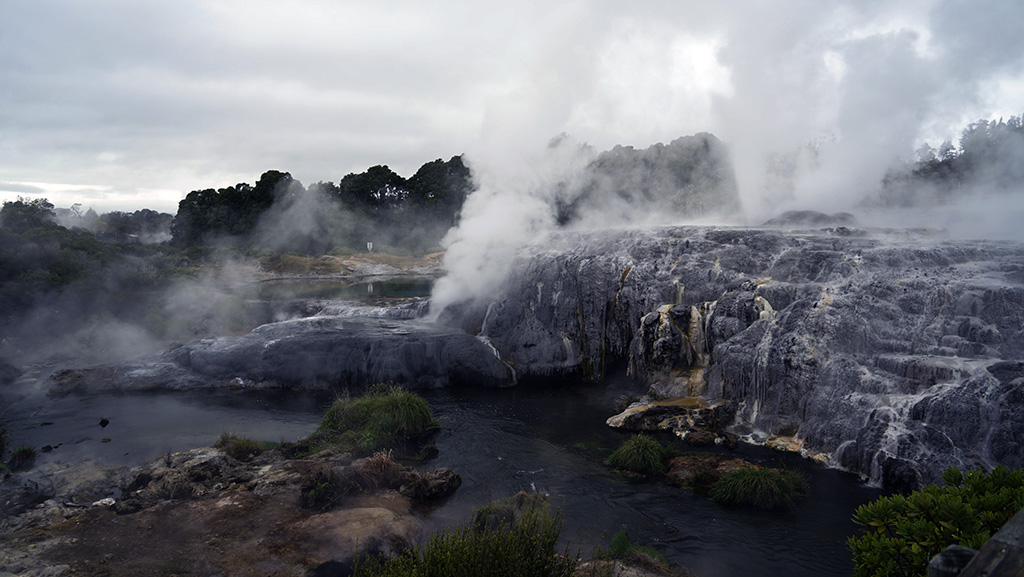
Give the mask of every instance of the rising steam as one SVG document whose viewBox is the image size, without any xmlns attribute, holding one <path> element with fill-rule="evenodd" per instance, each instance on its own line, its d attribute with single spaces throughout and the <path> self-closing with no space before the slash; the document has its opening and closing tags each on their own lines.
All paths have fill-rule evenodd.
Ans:
<svg viewBox="0 0 1024 577">
<path fill-rule="evenodd" d="M 609 7 L 601 15 L 588 11 L 577 26 L 587 26 L 596 56 L 580 56 L 576 67 L 563 51 L 553 56 L 554 65 L 573 70 L 571 74 L 552 74 L 551 66 L 538 67 L 535 78 L 525 78 L 505 102 L 497 98 L 487 127 L 508 128 L 508 134 L 487 133 L 485 141 L 516 143 L 512 150 L 492 146 L 468 153 L 479 188 L 467 201 L 460 226 L 448 235 L 447 278 L 438 284 L 432 304 L 435 314 L 453 303 L 483 296 L 499 285 L 515 248 L 557 226 L 552 203 L 566 181 L 578 180 L 585 158 L 554 147 L 528 155 L 516 154 L 523 142 L 543 143 L 547 135 L 563 130 L 598 146 L 640 140 L 641 146 L 709 129 L 728 144 L 742 205 L 740 213 L 748 224 L 758 224 L 786 210 L 854 211 L 864 224 L 891 224 L 891 210 L 876 217 L 860 208 L 865 200 L 877 195 L 884 175 L 926 141 L 936 146 L 978 117 L 1022 112 L 996 109 L 986 96 L 1012 85 L 1024 61 L 1024 37 L 1014 32 L 1012 23 L 1024 20 L 1024 5 L 993 0 L 977 3 L 948 1 L 884 3 L 876 2 L 693 3 L 668 9 L 654 3 L 630 4 L 628 15 Z M 1009 235 L 1006 214 L 1022 215 L 1020 200 L 984 191 L 983 202 L 946 205 L 936 212 L 916 211 L 912 223 L 946 227 L 960 235 Z M 642 220 L 608 204 L 575 224 L 580 227 L 667 221 L 664 213 Z M 639 77 L 634 72 L 658 70 L 657 61 L 691 73 L 683 91 L 678 73 Z M 676 97 L 674 106 L 644 106 L 653 90 Z M 641 93 L 630 99 L 620 80 L 625 69 Z M 693 55 L 707 52 L 713 46 L 714 63 L 696 68 Z M 584 35 L 569 23 L 566 37 Z M 514 117 L 501 121 L 503 111 L 512 111 Z"/>
</svg>

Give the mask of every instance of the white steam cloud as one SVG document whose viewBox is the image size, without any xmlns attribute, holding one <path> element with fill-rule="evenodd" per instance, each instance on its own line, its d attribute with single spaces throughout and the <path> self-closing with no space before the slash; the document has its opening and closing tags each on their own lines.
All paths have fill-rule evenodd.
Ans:
<svg viewBox="0 0 1024 577">
<path fill-rule="evenodd" d="M 972 119 L 1022 114 L 1024 105 L 1024 36 L 1013 30 L 1024 18 L 1024 4 L 1000 1 L 914 0 L 901 2 L 792 0 L 784 2 L 694 2 L 670 6 L 657 2 L 604 5 L 597 11 L 572 2 L 559 9 L 557 40 L 542 48 L 534 67 L 490 107 L 481 146 L 466 153 L 480 187 L 466 202 L 459 228 L 448 235 L 447 277 L 437 284 L 432 305 L 435 314 L 453 303 L 486 295 L 500 284 L 509 258 L 521 244 L 554 227 L 552 203 L 558 182 L 569 181 L 585 160 L 558 147 L 538 151 L 551 135 L 564 131 L 601 151 L 619 143 L 642 147 L 701 131 L 711 131 L 729 145 L 746 222 L 756 224 L 789 209 L 849 210 L 877 191 L 884 175 L 897 161 L 909 159 L 922 143 L 954 139 Z M 1020 200 L 1000 196 L 988 204 L 1003 214 L 1023 215 Z M 971 213 L 971 223 L 1004 222 L 1008 219 Z M 948 209 L 950 227 L 960 230 L 955 209 Z M 606 210 L 601 225 L 615 224 L 615 215 Z M 973 211 L 990 212 L 976 202 Z"/>
</svg>

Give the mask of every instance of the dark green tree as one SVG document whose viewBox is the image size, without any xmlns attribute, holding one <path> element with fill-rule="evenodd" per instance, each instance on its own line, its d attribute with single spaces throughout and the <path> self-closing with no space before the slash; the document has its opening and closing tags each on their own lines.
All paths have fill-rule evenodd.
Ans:
<svg viewBox="0 0 1024 577">
<path fill-rule="evenodd" d="M 0 209 L 0 226 L 14 233 L 19 234 L 34 228 L 50 225 L 56 226 L 54 222 L 55 216 L 54 205 L 44 198 L 34 199 L 27 199 L 19 196 L 16 201 L 6 201 Z"/>
<path fill-rule="evenodd" d="M 191 192 L 179 203 L 177 215 L 171 229 L 174 244 L 183 247 L 201 245 L 215 237 L 231 237 L 243 244 L 249 240 L 245 238 L 254 229 L 261 216 L 280 198 L 293 192 L 293 187 L 301 187 L 300 183 L 294 180 L 289 173 L 272 170 L 264 173 L 254 186 L 244 183 L 217 190 L 209 189 Z"/>
</svg>

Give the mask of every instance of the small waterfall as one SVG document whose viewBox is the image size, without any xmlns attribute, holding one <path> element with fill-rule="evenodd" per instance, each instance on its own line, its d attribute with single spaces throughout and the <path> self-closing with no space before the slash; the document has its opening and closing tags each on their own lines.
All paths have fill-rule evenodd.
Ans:
<svg viewBox="0 0 1024 577">
<path fill-rule="evenodd" d="M 709 340 L 711 319 L 718 301 L 710 301 L 691 306 L 690 317 L 690 322 L 687 333 L 695 365 L 706 367 L 711 364 L 711 344 Z"/>
<path fill-rule="evenodd" d="M 490 338 L 482 334 L 476 336 L 477 340 L 483 343 L 491 350 L 495 357 L 497 359 L 509 369 L 511 376 L 512 385 L 515 385 L 519 381 L 515 367 L 510 363 L 502 359 L 501 355 L 499 351 L 490 339 Z"/>
<path fill-rule="evenodd" d="M 405 320 L 421 318 L 426 315 L 430 302 L 426 299 L 415 299 L 403 302 L 382 304 L 369 304 L 350 301 L 332 301 L 326 302 L 315 316 L 320 317 L 361 317 L 399 319 Z"/>
</svg>

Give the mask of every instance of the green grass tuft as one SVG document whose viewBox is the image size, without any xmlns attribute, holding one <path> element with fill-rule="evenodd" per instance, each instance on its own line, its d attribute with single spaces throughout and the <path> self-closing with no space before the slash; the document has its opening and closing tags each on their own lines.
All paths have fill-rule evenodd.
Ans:
<svg viewBox="0 0 1024 577">
<path fill-rule="evenodd" d="M 721 504 L 730 504 L 748 505 L 763 509 L 788 509 L 795 506 L 795 499 L 806 494 L 808 486 L 805 478 L 798 472 L 769 468 L 757 468 L 747 467 L 725 473 L 713 488 L 711 498 Z"/>
<path fill-rule="evenodd" d="M 657 441 L 651 437 L 643 434 L 637 434 L 626 441 L 606 459 L 606 464 L 624 471 L 646 475 L 663 475 L 666 470 L 666 463 L 671 453 L 670 449 L 663 446 Z"/>
<path fill-rule="evenodd" d="M 12 471 L 26 470 L 31 468 L 34 465 L 37 453 L 34 447 L 24 445 L 13 452 L 7 463 L 7 467 Z"/>
<path fill-rule="evenodd" d="M 519 510 L 514 522 L 501 523 L 494 527 L 474 525 L 462 526 L 436 534 L 423 544 L 391 559 L 374 558 L 362 560 L 355 569 L 355 577 L 410 577 L 417 576 L 474 577 L 520 576 L 543 577 L 572 577 L 579 558 L 555 553 L 562 526 L 561 512 L 552 515 L 545 500 L 539 504 L 527 505 Z M 522 497 L 517 495 L 512 503 L 518 502 Z"/>
<path fill-rule="evenodd" d="M 250 461 L 264 451 L 277 447 L 279 443 L 256 441 L 230 433 L 222 433 L 214 447 L 224 450 L 231 457 L 244 462 Z"/>
<path fill-rule="evenodd" d="M 438 426 L 426 401 L 419 395 L 396 386 L 375 385 L 364 395 L 357 397 L 344 397 L 337 400 L 327 411 L 319 428 L 308 441 L 308 451 L 312 452 L 332 446 L 337 446 L 347 450 L 357 450 L 366 455 L 376 451 L 392 448 L 407 441 L 424 436 Z"/>
<path fill-rule="evenodd" d="M 670 573 L 670 566 L 666 558 L 653 548 L 649 546 L 642 546 L 633 544 L 624 530 L 620 530 L 612 537 L 610 547 L 606 550 L 599 550 L 595 552 L 594 557 L 600 559 L 619 560 L 630 566 L 641 568 L 653 572 L 665 574 Z"/>
</svg>

